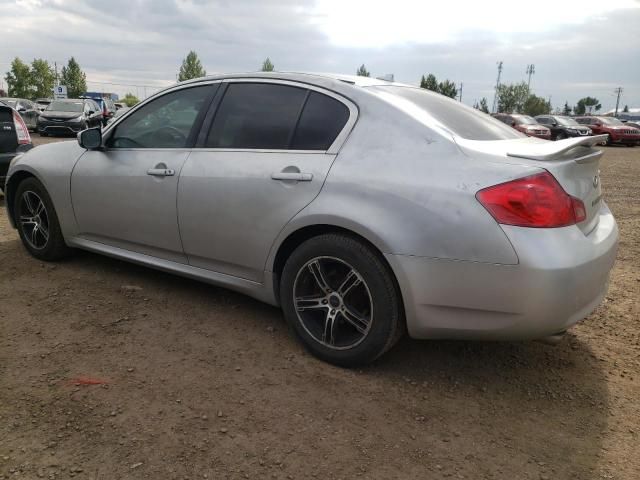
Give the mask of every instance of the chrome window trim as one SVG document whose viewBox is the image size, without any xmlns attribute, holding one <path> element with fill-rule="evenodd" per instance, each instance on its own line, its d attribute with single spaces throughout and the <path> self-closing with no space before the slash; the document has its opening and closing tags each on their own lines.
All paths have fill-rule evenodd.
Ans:
<svg viewBox="0 0 640 480">
<path fill-rule="evenodd" d="M 211 148 L 203 147 L 183 148 L 122 148 L 112 149 L 116 151 L 172 151 L 223 152 L 283 153 L 314 154 L 322 153 L 336 155 L 350 134 L 359 116 L 359 110 L 356 104 L 347 98 L 330 90 L 303 82 L 279 79 L 244 77 L 222 79 L 206 80 L 184 84 L 179 84 L 156 93 L 133 107 L 112 123 L 107 126 L 103 132 L 103 141 L 107 139 L 117 125 L 137 110 L 156 98 L 180 90 L 199 86 L 223 83 L 268 83 L 286 85 L 305 89 L 326 95 L 344 104 L 349 110 L 349 117 L 343 128 L 327 150 L 268 149 L 226 148 Z"/>
</svg>

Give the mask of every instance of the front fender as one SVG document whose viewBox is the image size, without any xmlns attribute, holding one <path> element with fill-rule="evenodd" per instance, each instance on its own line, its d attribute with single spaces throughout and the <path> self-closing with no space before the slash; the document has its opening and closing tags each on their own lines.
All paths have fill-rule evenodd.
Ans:
<svg viewBox="0 0 640 480">
<path fill-rule="evenodd" d="M 77 232 L 77 227 L 71 201 L 70 182 L 71 174 L 77 161 L 85 151 L 74 141 L 47 144 L 35 147 L 20 157 L 10 168 L 7 175 L 6 205 L 12 225 L 15 226 L 15 221 L 12 217 L 13 194 L 20 180 L 26 176 L 32 176 L 36 178 L 43 184 L 53 203 L 61 228 L 64 238 L 74 236 Z"/>
</svg>

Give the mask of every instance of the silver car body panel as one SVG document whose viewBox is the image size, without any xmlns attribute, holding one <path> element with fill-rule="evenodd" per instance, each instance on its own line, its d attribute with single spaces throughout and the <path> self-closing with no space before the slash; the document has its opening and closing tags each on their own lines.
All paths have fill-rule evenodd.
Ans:
<svg viewBox="0 0 640 480">
<path fill-rule="evenodd" d="M 68 244 L 234 289 L 274 305 L 278 303 L 273 272 L 278 251 L 287 238 L 304 228 L 322 226 L 346 229 L 366 239 L 384 255 L 398 281 L 404 303 L 409 333 L 416 338 L 536 338 L 559 332 L 587 315 L 600 302 L 616 252 L 618 230 L 595 182 L 601 153 L 578 140 L 592 141 L 594 137 L 549 142 L 528 137 L 504 141 L 469 141 L 458 137 L 423 110 L 367 87 L 390 83 L 361 77 L 336 77 L 286 73 L 258 73 L 221 76 L 187 82 L 171 87 L 157 95 L 198 84 L 244 81 L 278 82 L 303 86 L 336 97 L 350 108 L 350 120 L 327 151 L 302 151 L 203 149 L 118 150 L 117 155 L 98 151 L 86 152 L 74 141 L 39 146 L 21 157 L 11 168 L 8 175 L 33 174 L 43 182 L 53 201 Z M 549 229 L 500 226 L 474 197 L 480 189 L 547 170 L 552 173 L 568 193 L 584 200 L 588 218 L 577 226 Z M 175 176 L 156 179 L 143 172 L 161 163 L 176 171 Z M 105 136 L 137 109 L 142 108 L 152 97 L 118 118 L 103 131 Z M 308 173 L 307 182 L 273 178 L 273 174 Z"/>
</svg>

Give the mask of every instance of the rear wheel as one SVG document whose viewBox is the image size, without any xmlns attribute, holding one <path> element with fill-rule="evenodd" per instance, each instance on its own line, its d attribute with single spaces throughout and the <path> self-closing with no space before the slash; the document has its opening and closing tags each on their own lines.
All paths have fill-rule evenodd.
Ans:
<svg viewBox="0 0 640 480">
<path fill-rule="evenodd" d="M 68 254 L 70 250 L 65 243 L 51 199 L 41 183 L 36 178 L 27 178 L 18 185 L 14 199 L 14 214 L 19 234 L 23 244 L 30 254 L 39 259 L 47 261 L 53 261 L 62 258 Z"/>
<path fill-rule="evenodd" d="M 287 261 L 283 271 L 280 287 L 281 303 L 287 322 L 309 351 L 322 360 L 341 366 L 350 367 L 370 363 L 392 347 L 404 332 L 404 321 L 400 299 L 391 272 L 375 252 L 367 245 L 349 236 L 338 234 L 326 234 L 308 240 L 295 250 Z"/>
</svg>

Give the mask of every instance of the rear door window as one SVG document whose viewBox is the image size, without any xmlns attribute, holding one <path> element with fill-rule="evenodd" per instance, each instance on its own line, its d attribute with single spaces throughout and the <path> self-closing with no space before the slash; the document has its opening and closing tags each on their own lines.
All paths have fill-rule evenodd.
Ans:
<svg viewBox="0 0 640 480">
<path fill-rule="evenodd" d="M 206 141 L 206 147 L 213 148 L 252 149 L 288 149 L 307 94 L 306 89 L 285 85 L 266 83 L 230 83 L 219 106 Z"/>
</svg>

